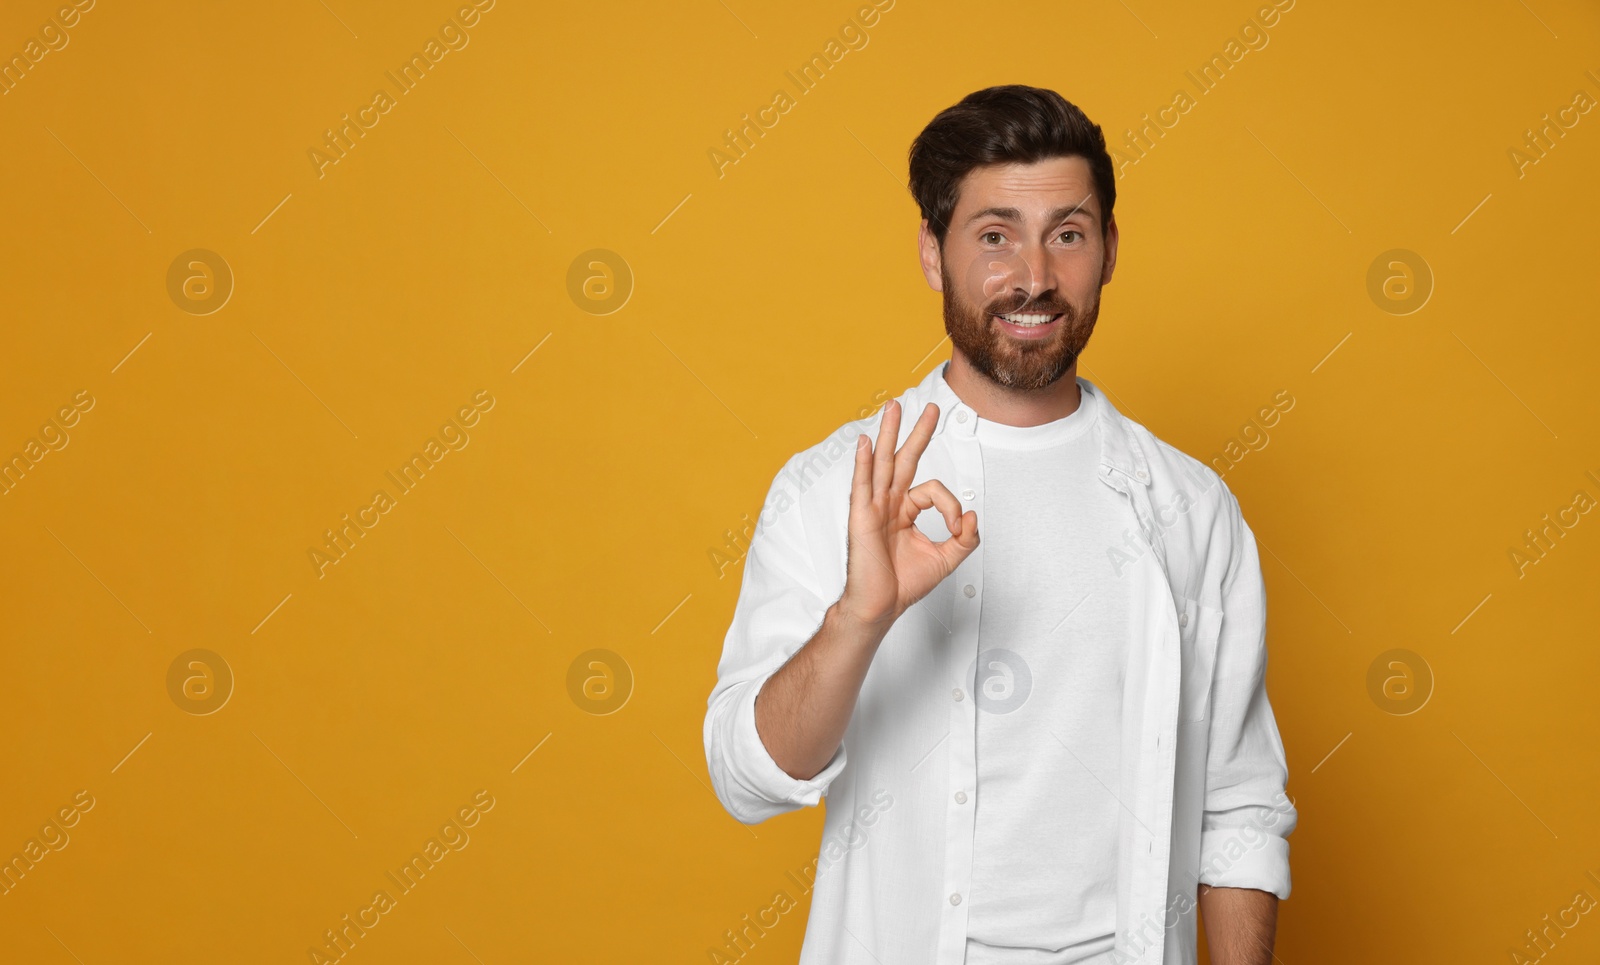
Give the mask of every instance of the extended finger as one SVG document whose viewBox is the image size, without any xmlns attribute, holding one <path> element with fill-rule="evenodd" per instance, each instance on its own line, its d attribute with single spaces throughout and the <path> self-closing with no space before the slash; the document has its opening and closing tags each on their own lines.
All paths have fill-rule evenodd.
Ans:
<svg viewBox="0 0 1600 965">
<path fill-rule="evenodd" d="M 896 400 L 890 400 L 883 408 L 878 439 L 874 454 L 871 486 L 874 497 L 886 494 L 893 480 L 893 462 L 900 421 L 900 406 Z"/>
<path fill-rule="evenodd" d="M 872 451 L 869 438 L 864 434 L 858 434 L 852 479 L 851 506 L 864 506 L 870 502 L 872 494 Z"/>
<path fill-rule="evenodd" d="M 939 410 L 937 404 L 929 402 L 925 407 L 921 415 L 905 443 L 896 455 L 893 481 L 891 485 L 891 492 L 908 490 L 915 476 L 917 465 L 930 440 L 938 420 Z"/>
</svg>

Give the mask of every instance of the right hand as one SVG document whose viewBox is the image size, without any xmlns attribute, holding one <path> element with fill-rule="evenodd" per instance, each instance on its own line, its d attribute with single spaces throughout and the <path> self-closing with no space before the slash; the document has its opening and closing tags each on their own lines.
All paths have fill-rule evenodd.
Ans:
<svg viewBox="0 0 1600 965">
<path fill-rule="evenodd" d="M 894 452 L 902 410 L 896 399 L 886 403 L 875 450 L 865 434 L 858 436 L 849 510 L 846 584 L 838 606 L 850 618 L 886 632 L 896 619 L 953 572 L 979 544 L 976 511 L 961 512 L 957 499 L 939 480 L 929 480 L 911 488 L 917 465 L 930 440 L 939 415 L 938 405 L 929 402 L 901 450 Z M 952 536 L 936 544 L 914 526 L 920 512 L 936 506 Z"/>
</svg>

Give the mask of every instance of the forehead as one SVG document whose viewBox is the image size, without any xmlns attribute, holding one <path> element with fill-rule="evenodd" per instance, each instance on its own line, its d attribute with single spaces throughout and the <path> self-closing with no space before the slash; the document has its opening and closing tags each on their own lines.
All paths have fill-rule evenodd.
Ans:
<svg viewBox="0 0 1600 965">
<path fill-rule="evenodd" d="M 1046 213 L 1064 205 L 1072 208 L 1093 192 L 1093 179 L 1087 160 L 1080 156 L 1050 158 L 1026 164 L 1014 162 L 981 166 L 972 170 L 963 178 L 952 220 L 957 226 L 972 212 L 992 207 L 1015 207 L 1026 217 L 1044 217 Z M 1092 197 L 1082 205 L 1082 211 L 1098 216 L 1098 200 Z"/>
</svg>

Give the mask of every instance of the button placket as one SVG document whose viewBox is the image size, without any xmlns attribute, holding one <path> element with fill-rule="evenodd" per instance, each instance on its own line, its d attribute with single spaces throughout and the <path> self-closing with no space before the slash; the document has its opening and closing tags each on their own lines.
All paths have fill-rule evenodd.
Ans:
<svg viewBox="0 0 1600 965">
<path fill-rule="evenodd" d="M 975 809 L 966 805 L 970 795 L 976 793 L 976 703 L 967 699 L 965 683 L 951 689 L 950 717 L 951 727 L 947 750 L 945 844 L 944 889 L 948 897 L 948 915 L 941 918 L 939 965 L 958 965 L 964 959 L 970 902 L 966 902 L 972 879 Z M 983 547 L 981 543 L 961 565 L 967 572 L 953 576 L 961 590 L 952 609 L 951 638 L 947 653 L 949 678 L 959 683 L 978 647 Z M 944 480 L 966 505 L 982 516 L 982 465 L 976 439 L 976 417 L 967 407 L 955 400 L 947 400 L 952 413 L 945 427 L 952 476 Z"/>
</svg>

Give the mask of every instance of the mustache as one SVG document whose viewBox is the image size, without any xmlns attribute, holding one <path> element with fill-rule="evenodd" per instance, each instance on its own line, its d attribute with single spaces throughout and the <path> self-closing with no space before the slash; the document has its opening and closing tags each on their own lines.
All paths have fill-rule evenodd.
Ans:
<svg viewBox="0 0 1600 965">
<path fill-rule="evenodd" d="M 1061 300 L 1052 298 L 1030 303 L 1026 301 L 1013 305 L 1011 301 L 997 303 L 985 309 L 987 314 L 994 315 L 1021 313 L 1058 314 L 1073 315 L 1074 311 L 1071 305 Z"/>
</svg>

